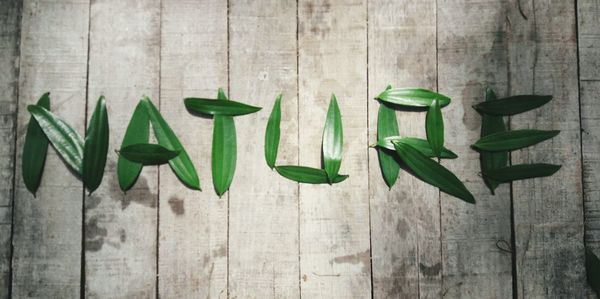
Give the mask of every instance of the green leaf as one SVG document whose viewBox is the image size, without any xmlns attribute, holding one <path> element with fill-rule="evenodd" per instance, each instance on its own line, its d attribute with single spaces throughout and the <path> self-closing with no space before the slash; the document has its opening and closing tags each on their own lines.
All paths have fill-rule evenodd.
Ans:
<svg viewBox="0 0 600 299">
<path fill-rule="evenodd" d="M 167 163 L 172 159 L 179 155 L 180 151 L 171 150 L 160 145 L 156 144 L 142 143 L 144 144 L 134 144 L 126 146 L 120 149 L 119 154 L 128 160 L 137 163 L 144 165 L 159 165 Z"/>
<path fill-rule="evenodd" d="M 399 135 L 399 131 L 396 113 L 394 110 L 384 105 L 380 105 L 378 110 L 377 131 L 377 139 L 382 140 L 387 137 Z M 394 154 L 381 148 L 378 148 L 378 158 L 380 167 L 384 180 L 390 189 L 395 183 L 399 174 L 400 166 Z"/>
<path fill-rule="evenodd" d="M 331 182 L 333 178 L 337 177 L 341 165 L 343 145 L 343 132 L 341 115 L 335 94 L 332 94 L 324 128 L 322 140 L 322 151 L 324 168 Z"/>
<path fill-rule="evenodd" d="M 50 142 L 62 158 L 67 164 L 77 175 L 81 177 L 82 171 L 83 147 L 84 142 L 83 139 L 74 129 L 61 119 L 44 108 L 36 105 L 29 105 L 27 108 L 28 110 L 36 120 Z"/>
<path fill-rule="evenodd" d="M 600 295 L 600 260 L 589 248 L 585 248 L 585 263 L 587 278 L 587 280 L 592 289 L 596 292 L 597 295 Z"/>
<path fill-rule="evenodd" d="M 394 141 L 401 141 L 406 144 L 408 144 L 426 156 L 430 158 L 436 157 L 428 141 L 424 139 L 412 137 L 391 136 L 381 139 L 383 140 L 378 140 L 377 145 L 378 147 L 393 151 L 395 151 L 395 148 L 393 144 Z M 439 158 L 448 159 L 454 159 L 458 157 L 455 153 L 450 150 L 446 148 L 443 148 Z"/>
<path fill-rule="evenodd" d="M 150 123 L 144 102 L 140 101 L 136 107 L 126 130 L 121 146 L 121 148 L 134 144 L 148 143 L 149 139 L 149 127 Z M 120 189 L 127 192 L 136 182 L 143 167 L 141 163 L 132 162 L 119 155 L 117 166 L 117 171 Z"/>
<path fill-rule="evenodd" d="M 229 188 L 233 180 L 236 166 L 237 151 L 236 132 L 235 124 L 232 116 L 222 115 L 215 115 L 214 120 L 212 148 L 212 169 L 213 183 L 216 193 L 221 197 Z M 227 99 L 222 89 L 219 89 L 218 98 L 226 101 Z"/>
<path fill-rule="evenodd" d="M 444 126 L 442 114 L 440 105 L 439 100 L 433 99 L 432 103 L 428 110 L 426 117 L 426 127 L 427 139 L 435 156 L 438 157 L 440 156 L 443 149 L 444 139 Z"/>
<path fill-rule="evenodd" d="M 475 199 L 468 189 L 464 185 L 455 175 L 443 166 L 430 159 L 414 148 L 401 140 L 399 141 L 394 141 L 395 148 L 401 160 L 422 180 L 438 188 L 442 191 L 465 201 L 469 203 L 475 203 Z"/>
<path fill-rule="evenodd" d="M 489 170 L 482 174 L 485 176 L 497 181 L 502 182 L 509 182 L 517 180 L 521 180 L 525 179 L 550 176 L 557 172 L 561 167 L 560 165 L 546 164 L 541 163 L 539 164 L 524 164 L 514 165 L 506 167 L 495 169 Z"/>
<path fill-rule="evenodd" d="M 39 187 L 44 168 L 49 141 L 33 116 L 29 119 L 22 155 L 22 170 L 23 180 L 26 187 L 35 197 L 37 191 Z M 50 110 L 50 102 L 49 91 L 40 97 L 36 105 L 43 108 Z"/>
<path fill-rule="evenodd" d="M 186 98 L 184 101 L 185 107 L 190 111 L 194 113 L 204 114 L 211 115 L 220 115 L 237 116 L 244 115 L 256 112 L 262 109 L 261 107 L 257 107 L 234 101 L 226 100 L 219 100 L 199 98 Z"/>
<path fill-rule="evenodd" d="M 265 149 L 265 159 L 269 167 L 273 169 L 275 165 L 277 157 L 280 138 L 281 107 L 281 103 L 282 95 L 280 94 L 276 99 L 266 127 L 265 140 L 264 151 Z"/>
<path fill-rule="evenodd" d="M 486 101 L 473 106 L 474 109 L 481 113 L 498 116 L 509 116 L 525 112 L 539 107 L 549 102 L 554 97 L 550 96 L 524 95 L 514 96 L 505 98 Z"/>
<path fill-rule="evenodd" d="M 196 190 L 200 190 L 200 182 L 195 168 L 189 156 L 181 143 L 175 134 L 148 97 L 144 97 L 142 101 L 145 106 L 156 137 L 159 144 L 167 148 L 175 150 L 180 150 L 180 154 L 175 158 L 169 160 L 169 165 L 179 179 L 188 187 Z"/>
<path fill-rule="evenodd" d="M 331 183 L 327 174 L 323 169 L 307 167 L 304 166 L 286 165 L 275 166 L 275 170 L 282 176 L 289 179 L 300 183 L 317 184 L 326 184 Z M 332 184 L 343 182 L 349 175 L 338 175 L 331 180 Z"/>
<path fill-rule="evenodd" d="M 102 95 L 97 102 L 95 109 L 89 124 L 85 140 L 83 160 L 82 171 L 82 179 L 87 189 L 91 193 L 97 189 L 101 183 L 103 176 L 106 163 L 109 143 L 109 130 L 108 115 L 104 97 Z"/>
<path fill-rule="evenodd" d="M 490 152 L 481 151 L 480 154 L 480 162 L 482 174 L 490 170 L 508 166 L 508 151 Z M 505 123 L 502 117 L 498 116 L 493 116 L 486 114 L 482 114 L 481 137 L 483 137 L 495 133 L 508 131 L 507 130 Z M 499 185 L 501 183 L 488 177 L 484 176 L 483 177 L 484 182 L 493 195 L 496 189 Z M 485 98 L 486 101 L 492 101 L 496 99 L 496 96 L 492 89 L 488 88 L 486 91 Z"/>
<path fill-rule="evenodd" d="M 433 99 L 438 99 L 441 107 L 447 106 L 450 102 L 450 98 L 446 96 L 429 90 L 423 89 L 397 88 L 393 89 L 387 89 L 376 97 L 381 101 L 397 105 L 417 107 L 427 107 L 432 105 Z"/>
<path fill-rule="evenodd" d="M 523 130 L 514 130 L 490 134 L 483 137 L 471 146 L 477 150 L 493 152 L 504 151 L 510 151 L 519 149 L 534 145 L 543 141 L 551 138 L 559 134 L 559 130 L 544 131 L 542 130 L 525 129 Z"/>
</svg>

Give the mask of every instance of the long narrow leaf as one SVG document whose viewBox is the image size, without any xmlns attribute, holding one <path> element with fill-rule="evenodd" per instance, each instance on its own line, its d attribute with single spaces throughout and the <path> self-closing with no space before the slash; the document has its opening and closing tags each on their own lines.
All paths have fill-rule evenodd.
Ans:
<svg viewBox="0 0 600 299">
<path fill-rule="evenodd" d="M 426 127 L 427 139 L 435 156 L 438 157 L 440 156 L 443 149 L 444 139 L 444 126 L 442 114 L 439 100 L 433 99 L 432 103 L 428 110 L 426 117 Z"/>
<path fill-rule="evenodd" d="M 501 182 L 508 182 L 518 180 L 541 177 L 545 177 L 550 176 L 557 172 L 561 167 L 560 165 L 546 164 L 541 163 L 539 164 L 524 164 L 514 165 L 506 167 L 495 169 L 490 170 L 483 174 L 484 175 L 494 180 Z"/>
<path fill-rule="evenodd" d="M 377 129 L 377 139 L 382 140 L 387 137 L 399 135 L 399 131 L 396 113 L 393 109 L 389 108 L 384 105 L 380 105 L 378 110 Z M 395 154 L 380 148 L 377 149 L 379 164 L 384 180 L 390 189 L 395 183 L 399 174 L 400 166 L 396 159 Z"/>
<path fill-rule="evenodd" d="M 394 143 L 397 152 L 402 161 L 422 180 L 438 188 L 442 191 L 465 201 L 469 203 L 475 203 L 475 199 L 468 189 L 464 185 L 455 175 L 443 166 L 437 163 L 409 145 L 400 141 L 395 141 Z"/>
<path fill-rule="evenodd" d="M 491 152 L 481 151 L 480 156 L 481 171 L 483 175 L 490 170 L 501 168 L 508 166 L 508 151 Z M 486 114 L 482 114 L 482 123 L 480 136 L 483 137 L 495 133 L 508 131 L 507 130 L 504 120 L 501 116 L 494 116 Z M 496 188 L 499 186 L 500 182 L 494 180 L 484 175 L 483 176 L 484 182 L 493 195 Z M 488 88 L 485 94 L 485 101 L 492 101 L 496 99 L 496 96 L 492 89 Z"/>
<path fill-rule="evenodd" d="M 29 105 L 27 108 L 36 120 L 50 142 L 69 167 L 77 174 L 81 177 L 82 171 L 83 149 L 84 143 L 83 139 L 74 129 L 61 119 L 44 108 L 36 105 Z"/>
<path fill-rule="evenodd" d="M 329 182 L 333 182 L 333 178 L 337 177 L 341 164 L 342 159 L 343 141 L 343 132 L 341 115 L 336 97 L 332 94 L 323 133 L 322 143 L 323 165 L 326 172 L 329 178 Z"/>
<path fill-rule="evenodd" d="M 22 155 L 22 174 L 24 183 L 27 189 L 35 196 L 39 187 L 44 168 L 49 142 L 46 136 L 33 116 L 29 119 Z M 36 105 L 43 108 L 50 110 L 50 102 L 49 91 L 40 97 Z"/>
<path fill-rule="evenodd" d="M 161 115 L 149 98 L 145 97 L 142 101 L 146 108 L 147 113 L 156 137 L 159 144 L 167 148 L 175 150 L 180 150 L 180 154 L 175 158 L 168 161 L 171 168 L 180 180 L 187 186 L 193 189 L 200 190 L 200 182 L 195 168 L 189 156 L 181 143 L 173 131 Z"/>
<path fill-rule="evenodd" d="M 236 166 L 237 152 L 236 130 L 234 121 L 232 116 L 224 115 L 214 115 L 214 121 L 212 147 L 212 169 L 213 183 L 216 193 L 221 197 L 229 188 L 233 180 Z M 219 100 L 228 101 L 222 89 L 219 89 L 218 96 Z"/>
<path fill-rule="evenodd" d="M 326 184 L 330 183 L 329 179 L 326 172 L 322 169 L 302 166 L 288 165 L 275 166 L 275 170 L 282 176 L 289 179 L 300 183 L 317 184 Z M 339 183 L 343 181 L 348 178 L 348 175 L 338 175 L 330 181 L 333 183 Z"/>
<path fill-rule="evenodd" d="M 121 148 L 134 144 L 148 143 L 149 139 L 149 128 L 150 124 L 147 112 L 143 101 L 140 101 L 136 107 L 126 130 L 121 146 Z M 141 163 L 132 162 L 119 155 L 117 166 L 117 170 L 119 185 L 122 191 L 128 191 L 136 182 L 143 167 Z"/>
<path fill-rule="evenodd" d="M 280 94 L 276 99 L 266 127 L 265 140 L 264 151 L 265 149 L 265 159 L 269 167 L 273 169 L 275 165 L 278 153 L 278 149 L 280 140 L 280 133 L 281 111 L 281 103 L 282 95 Z"/>
<path fill-rule="evenodd" d="M 418 107 L 426 107 L 431 106 L 433 99 L 438 99 L 441 107 L 447 106 L 450 102 L 450 98 L 446 96 L 429 90 L 423 89 L 399 88 L 387 89 L 376 97 L 381 101 L 396 105 Z"/>
<path fill-rule="evenodd" d="M 559 134 L 559 130 L 544 131 L 542 130 L 525 129 L 523 130 L 514 130 L 490 134 L 483 137 L 473 144 L 473 148 L 483 151 L 495 152 L 502 151 L 510 151 L 519 149 L 534 145 L 543 141 L 551 138 Z"/>
<path fill-rule="evenodd" d="M 98 188 L 102 181 L 107 158 L 109 139 L 109 130 L 108 115 L 104 97 L 102 95 L 98 101 L 93 114 L 91 118 L 85 140 L 83 162 L 82 170 L 83 172 L 82 178 L 85 185 L 90 193 Z"/>
<path fill-rule="evenodd" d="M 378 140 L 377 145 L 378 147 L 392 151 L 395 151 L 395 148 L 393 144 L 394 141 L 401 141 L 406 144 L 408 144 L 426 156 L 430 158 L 436 157 L 428 141 L 424 139 L 413 137 L 390 136 L 382 139 L 383 140 Z M 443 148 L 439 158 L 448 159 L 454 159 L 458 157 L 455 153 L 450 150 L 446 148 Z"/>
<path fill-rule="evenodd" d="M 592 289 L 596 292 L 597 296 L 600 296 L 600 260 L 589 248 L 585 248 L 585 263 L 587 278 L 587 280 Z"/>
<path fill-rule="evenodd" d="M 238 116 L 253 113 L 258 111 L 262 109 L 261 107 L 257 107 L 234 101 L 226 100 L 215 100 L 211 99 L 195 98 L 186 98 L 184 101 L 185 107 L 190 111 L 194 113 L 204 114 L 211 115 L 219 115 Z"/>
<path fill-rule="evenodd" d="M 119 154 L 128 160 L 133 162 L 138 163 L 145 165 L 161 165 L 167 163 L 172 159 L 179 155 L 180 151 L 176 151 L 168 149 L 158 144 L 153 144 L 146 143 L 142 144 L 134 144 L 126 146 L 120 149 Z"/>
<path fill-rule="evenodd" d="M 473 106 L 474 109 L 483 114 L 499 116 L 509 116 L 525 112 L 539 107 L 547 103 L 552 100 L 552 96 L 523 95 L 514 96 L 505 98 L 486 101 Z"/>
</svg>

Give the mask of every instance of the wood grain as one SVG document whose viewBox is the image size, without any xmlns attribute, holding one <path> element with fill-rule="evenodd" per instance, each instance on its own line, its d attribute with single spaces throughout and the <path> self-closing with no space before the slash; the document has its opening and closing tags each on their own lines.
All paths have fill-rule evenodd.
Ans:
<svg viewBox="0 0 600 299">
<path fill-rule="evenodd" d="M 438 1 L 438 65 L 439 91 L 452 98 L 452 102 L 444 111 L 447 146 L 458 154 L 459 158 L 455 160 L 443 160 L 443 164 L 456 174 L 473 194 L 478 202 L 473 206 L 441 192 L 443 294 L 455 298 L 508 298 L 512 296 L 512 260 L 510 252 L 511 232 L 510 195 L 508 185 L 500 186 L 493 197 L 480 176 L 479 154 L 468 147 L 480 137 L 481 118 L 470 106 L 483 100 L 486 85 L 494 88 L 499 96 L 506 96 L 508 71 L 506 30 L 508 25 L 506 18 L 506 1 Z"/>
<path fill-rule="evenodd" d="M 188 189 L 178 179 L 167 164 L 160 167 L 159 280 L 159 295 L 164 298 L 227 298 L 227 236 L 228 226 L 226 197 L 219 199 L 214 192 L 211 177 L 211 160 L 212 120 L 192 115 L 183 106 L 183 97 L 197 97 L 216 98 L 218 86 L 227 89 L 227 2 L 218 0 L 196 1 L 162 0 L 162 8 L 160 109 L 164 117 L 181 140 L 192 160 L 200 177 L 202 192 Z"/>
<path fill-rule="evenodd" d="M 581 0 L 577 2 L 579 58 L 580 110 L 581 123 L 583 182 L 585 217 L 585 245 L 593 250 L 596 255 L 600 255 L 600 175 L 598 171 L 600 164 L 600 111 L 597 107 L 598 96 L 600 92 L 600 25 L 600 0 Z"/>
<path fill-rule="evenodd" d="M 133 188 L 125 193 L 120 190 L 116 173 L 117 155 L 113 152 L 120 147 L 127 125 L 135 107 L 142 95 L 148 95 L 157 105 L 158 101 L 159 73 L 160 6 L 158 1 L 146 0 L 125 1 L 111 0 L 92 1 L 91 6 L 88 93 L 88 120 L 92 113 L 99 95 L 106 96 L 110 127 L 110 141 L 109 154 L 103 182 L 97 191 L 86 197 L 85 206 L 85 293 L 87 297 L 102 298 L 155 297 L 156 279 L 157 180 L 156 167 L 145 167 Z"/>
<path fill-rule="evenodd" d="M 0 0 L 0 167 L 0 297 L 75 298 L 84 295 L 91 298 L 157 297 L 260 298 L 400 298 L 580 298 L 594 295 L 586 284 L 583 262 L 584 228 L 586 244 L 600 255 L 600 184 L 597 169 L 600 164 L 599 110 L 595 108 L 600 90 L 600 0 L 511 0 L 432 0 L 258 1 L 94 0 Z M 394 188 L 388 190 L 381 176 L 375 150 L 366 147 L 375 141 L 378 103 L 373 98 L 387 86 L 435 88 L 452 98 L 452 104 L 443 110 L 446 127 L 446 145 L 461 157 L 441 161 L 464 181 L 478 201 L 474 207 L 447 195 L 402 171 Z M 84 195 L 82 185 L 51 148 L 37 199 L 28 193 L 22 181 L 20 158 L 29 114 L 25 107 L 50 90 L 53 111 L 82 133 L 100 94 L 106 95 L 111 129 L 111 149 L 103 184 L 92 196 Z M 561 129 L 559 137 L 512 154 L 512 163 L 556 163 L 564 166 L 555 176 L 502 185 L 492 197 L 481 179 L 478 153 L 468 148 L 479 136 L 480 118 L 470 105 L 482 101 L 485 86 L 493 87 L 498 95 L 553 94 L 555 99 L 542 108 L 511 118 L 510 128 Z M 203 192 L 188 190 L 166 166 L 145 168 L 136 186 L 124 195 L 118 188 L 114 150 L 119 147 L 133 109 L 142 95 L 150 96 L 187 149 L 200 175 Z M 332 91 L 337 95 L 343 119 L 345 144 L 341 172 L 351 177 L 337 186 L 296 185 L 268 169 L 263 156 L 264 129 L 277 93 L 283 92 L 282 139 L 277 163 L 319 167 L 322 130 Z M 212 120 L 188 114 L 181 101 L 185 96 L 215 97 L 218 86 L 227 89 L 232 99 L 264 107 L 261 112 L 236 118 L 238 133 L 238 168 L 230 192 L 220 200 L 214 193 L 210 175 Z M 400 134 L 424 137 L 425 113 L 398 111 Z"/>
<path fill-rule="evenodd" d="M 584 264 L 582 190 L 580 136 L 577 78 L 577 57 L 575 5 L 574 1 L 521 1 L 521 11 L 512 5 L 508 14 L 513 28 L 509 35 L 510 43 L 510 94 L 549 94 L 555 96 L 552 101 L 539 109 L 510 118 L 512 130 L 529 128 L 562 130 L 560 134 L 551 140 L 527 149 L 512 152 L 512 164 L 538 162 L 562 164 L 561 170 L 551 177 L 513 182 L 513 196 L 516 250 L 516 273 L 517 293 L 519 298 L 553 297 L 583 298 L 587 291 Z"/>
<path fill-rule="evenodd" d="M 370 257 L 367 152 L 367 130 L 366 31 L 366 1 L 315 1 L 301 0 L 299 4 L 298 28 L 299 58 L 299 142 L 300 146 L 299 159 L 300 165 L 320 167 L 321 140 L 326 113 L 332 92 L 336 94 L 341 112 L 344 131 L 344 144 L 343 159 L 340 173 L 351 175 L 344 183 L 334 185 L 300 185 L 300 250 L 301 296 L 307 298 L 315 297 L 340 298 L 363 298 L 371 295 L 371 264 Z"/>
<path fill-rule="evenodd" d="M 0 75 L 0 141 L 3 145 L 0 150 L 0 298 L 8 298 L 10 293 L 11 261 L 11 245 L 12 209 L 15 181 L 15 147 L 17 123 L 18 90 L 19 70 L 19 47 L 22 1 L 16 0 L 0 1 L 0 67 L 3 71 Z"/>
<path fill-rule="evenodd" d="M 405 171 L 401 171 L 395 186 L 389 190 L 382 177 L 376 150 L 369 150 L 369 176 L 371 211 L 371 239 L 373 259 L 373 278 L 374 298 L 412 298 L 441 297 L 441 245 L 440 241 L 439 196 L 437 189 L 421 181 Z M 436 53 L 436 1 L 369 1 L 369 129 L 370 143 L 374 143 L 377 137 L 377 112 L 380 104 L 373 99 L 389 84 L 395 87 L 412 87 L 416 86 L 436 90 L 437 86 Z M 425 112 L 399 111 L 397 115 L 401 135 L 425 138 Z"/>
<path fill-rule="evenodd" d="M 264 157 L 264 137 L 266 124 L 276 96 L 283 92 L 281 135 L 278 163 L 297 164 L 298 142 L 297 60 L 296 31 L 296 1 L 267 0 L 253 1 L 230 1 L 229 25 L 230 37 L 230 95 L 232 99 L 264 108 L 257 113 L 235 118 L 238 140 L 238 167 L 229 195 L 229 217 L 230 221 L 229 238 L 229 292 L 231 298 L 299 298 L 298 222 L 298 184 L 281 177 L 267 166 Z"/>
<path fill-rule="evenodd" d="M 27 191 L 22 180 L 20 156 L 30 115 L 25 106 L 35 103 L 44 92 L 51 91 L 51 109 L 83 135 L 85 119 L 89 7 L 88 1 L 24 1 L 21 37 L 21 67 L 20 71 L 17 137 L 17 163 L 14 216 L 12 297 L 17 298 L 27 297 L 48 298 L 75 298 L 80 296 L 82 235 L 82 210 L 83 190 L 81 181 L 69 171 L 53 149 L 49 150 L 44 173 L 36 199 Z"/>
</svg>

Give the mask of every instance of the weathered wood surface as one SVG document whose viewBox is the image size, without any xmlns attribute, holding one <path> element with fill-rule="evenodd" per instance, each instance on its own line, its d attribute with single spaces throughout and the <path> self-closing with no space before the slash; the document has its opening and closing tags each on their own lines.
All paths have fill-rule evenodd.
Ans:
<svg viewBox="0 0 600 299">
<path fill-rule="evenodd" d="M 227 236 L 228 228 L 227 197 L 218 198 L 213 191 L 210 168 L 212 129 L 212 120 L 191 115 L 183 105 L 183 98 L 192 96 L 216 98 L 218 86 L 227 90 L 227 3 L 221 0 L 195 1 L 162 0 L 160 109 L 164 117 L 181 140 L 194 163 L 199 175 L 203 192 L 189 190 L 182 184 L 167 165 L 160 167 L 158 273 L 159 277 L 158 294 L 164 298 L 227 298 Z"/>
<path fill-rule="evenodd" d="M 486 86 L 494 88 L 500 97 L 506 95 L 507 73 L 506 9 L 507 1 L 467 1 L 446 0 L 437 2 L 438 62 L 438 90 L 452 98 L 452 104 L 443 110 L 444 115 L 447 146 L 458 154 L 459 158 L 454 160 L 443 160 L 443 164 L 455 173 L 465 184 L 477 199 L 476 205 L 467 204 L 441 192 L 441 218 L 443 294 L 455 298 L 506 298 L 512 296 L 512 265 L 510 252 L 502 251 L 509 249 L 511 240 L 510 197 L 508 185 L 502 185 L 496 191 L 496 195 L 492 196 L 480 177 L 479 154 L 467 146 L 478 140 L 480 135 L 481 118 L 470 106 L 482 101 Z"/>
<path fill-rule="evenodd" d="M 511 118 L 511 128 L 529 128 L 562 130 L 556 138 L 533 147 L 513 152 L 512 163 L 547 163 L 562 164 L 561 170 L 551 177 L 514 182 L 512 187 L 514 219 L 516 266 L 516 285 L 518 298 L 537 298 L 541 297 L 556 298 L 581 298 L 586 295 L 587 287 L 585 276 L 583 238 L 583 205 L 580 136 L 580 125 L 578 101 L 579 94 L 578 85 L 575 1 L 521 1 L 521 12 L 513 5 L 509 10 L 508 16 L 511 22 L 509 58 L 510 67 L 509 92 L 513 94 L 525 93 L 550 94 L 554 96 L 553 101 L 541 108 Z"/>
<path fill-rule="evenodd" d="M 298 3 L 299 85 L 299 164 L 319 168 L 323 127 L 332 92 L 336 94 L 342 115 L 344 134 L 343 160 L 340 173 L 350 175 L 344 184 L 330 185 L 300 185 L 300 254 L 301 296 L 305 298 L 363 298 L 371 295 L 371 271 L 369 227 L 368 177 L 367 164 L 368 154 L 367 115 L 366 24 L 367 2 L 362 0 L 346 1 L 311 1 L 305 0 Z"/>
<path fill-rule="evenodd" d="M 0 296 L 77 298 L 81 292 L 89 298 L 137 297 L 250 298 L 465 298 L 579 298 L 592 295 L 586 283 L 583 262 L 584 229 L 587 246 L 599 251 L 599 235 L 598 110 L 594 108 L 600 91 L 600 4 L 599 0 L 379 1 L 246 0 L 216 1 L 134 0 L 22 1 L 0 0 L 0 104 L 0 152 Z M 400 87 L 419 86 L 448 94 L 454 102 L 443 110 L 446 124 L 446 145 L 461 157 L 441 162 L 463 179 L 478 200 L 474 207 L 447 195 L 402 171 L 396 185 L 389 191 L 382 179 L 375 150 L 367 148 L 375 140 L 378 103 L 373 98 L 389 84 Z M 20 156 L 29 115 L 25 107 L 50 90 L 53 110 L 82 133 L 100 94 L 107 97 L 111 130 L 111 143 L 107 170 L 101 187 L 91 196 L 84 194 L 82 185 L 51 148 L 37 199 L 29 194 L 22 183 Z M 510 119 L 511 128 L 561 129 L 562 133 L 554 139 L 512 155 L 512 163 L 548 162 L 564 165 L 554 177 L 502 185 L 493 197 L 481 181 L 478 154 L 467 146 L 479 138 L 480 118 L 469 106 L 481 100 L 486 86 L 495 88 L 499 96 L 527 93 L 554 94 L 554 100 L 542 108 Z M 167 166 L 145 168 L 136 186 L 124 195 L 117 186 L 115 153 L 134 108 L 142 95 L 149 95 L 186 147 L 200 175 L 203 192 L 186 189 Z M 341 172 L 351 176 L 346 182 L 333 186 L 296 185 L 267 168 L 263 152 L 264 128 L 277 93 L 283 92 L 282 135 L 278 163 L 319 166 L 322 130 L 331 93 L 337 94 L 344 123 L 344 155 Z M 188 114 L 181 102 L 185 96 L 214 97 L 219 86 L 227 90 L 231 98 L 263 107 L 261 112 L 236 118 L 239 162 L 231 190 L 220 199 L 213 192 L 210 168 L 212 120 Z M 424 112 L 398 111 L 400 134 L 424 137 Z"/>
<path fill-rule="evenodd" d="M 12 294 L 14 298 L 32 297 L 43 298 L 75 298 L 80 296 L 82 239 L 82 211 L 83 187 L 76 175 L 69 170 L 53 149 L 49 149 L 42 181 L 35 199 L 24 187 L 21 172 L 21 155 L 26 129 L 30 116 L 26 109 L 27 105 L 35 103 L 44 92 L 51 91 L 51 109 L 83 135 L 85 122 L 89 8 L 89 1 L 24 1 L 22 22 L 17 137 L 16 181 L 14 215 Z"/>
<path fill-rule="evenodd" d="M 295 298 L 299 297 L 298 228 L 298 184 L 288 180 L 281 180 L 278 174 L 267 166 L 264 157 L 264 131 L 276 96 L 283 92 L 282 109 L 282 128 L 278 162 L 282 164 L 298 164 L 298 117 L 297 82 L 296 1 L 285 0 L 231 1 L 229 6 L 230 95 L 232 99 L 263 107 L 258 113 L 236 118 L 238 152 L 236 173 L 229 196 L 229 298 Z"/>
<path fill-rule="evenodd" d="M 369 152 L 369 195 L 371 206 L 371 244 L 373 268 L 373 293 L 375 298 L 420 298 L 439 297 L 441 293 L 441 259 L 439 194 L 437 189 L 421 181 L 402 169 L 396 183 L 390 190 L 383 180 L 376 151 L 372 148 Z M 433 90 L 437 89 L 436 52 L 436 1 L 391 1 L 369 1 L 369 66 L 368 70 L 369 78 L 369 138 L 371 143 L 375 142 L 377 135 L 377 113 L 379 105 L 374 99 L 389 83 L 395 87 L 410 86 L 419 86 Z M 399 111 L 398 116 L 400 135 L 425 138 L 425 112 Z"/>
<path fill-rule="evenodd" d="M 105 95 L 109 112 L 110 134 L 110 148 L 104 178 L 101 187 L 85 199 L 85 295 L 92 298 L 109 298 L 152 297 L 156 294 L 157 202 L 157 167 L 145 167 L 133 188 L 126 193 L 120 190 L 116 173 L 118 156 L 112 150 L 120 147 L 129 119 L 142 95 L 147 95 L 158 105 L 160 32 L 160 2 L 151 0 L 120 1 L 116 0 L 99 0 L 91 2 L 90 15 L 90 34 L 88 92 L 88 121 L 93 112 L 99 95 Z"/>
<path fill-rule="evenodd" d="M 0 67 L 1 71 L 0 76 L 0 142 L 2 146 L 0 150 L 0 298 L 6 298 L 10 296 L 11 268 L 12 201 L 14 192 L 15 147 L 17 119 L 19 63 L 19 47 L 22 1 L 0 1 Z"/>
<path fill-rule="evenodd" d="M 578 0 L 578 27 L 579 61 L 580 105 L 581 121 L 583 189 L 585 209 L 585 245 L 593 250 L 595 254 L 600 256 L 600 173 L 597 169 L 600 169 L 600 110 L 597 103 L 600 98 L 600 29 L 600 0 Z"/>
</svg>

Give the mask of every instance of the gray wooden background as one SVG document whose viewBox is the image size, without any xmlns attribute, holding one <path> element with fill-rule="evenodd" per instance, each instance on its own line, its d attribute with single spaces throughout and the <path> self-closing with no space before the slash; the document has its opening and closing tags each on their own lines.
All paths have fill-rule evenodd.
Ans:
<svg viewBox="0 0 600 299">
<path fill-rule="evenodd" d="M 584 244 L 600 253 L 600 0 L 295 0 L 74 0 L 32 1 L 0 0 L 0 297 L 89 298 L 436 298 L 580 298 L 593 296 L 585 280 Z M 372 99 L 388 85 L 436 89 L 454 100 L 444 111 L 447 145 L 461 158 L 442 162 L 464 180 L 479 202 L 470 206 L 404 173 L 390 191 L 382 180 L 375 151 L 367 148 L 375 140 L 377 102 Z M 97 97 L 106 95 L 111 125 L 111 150 L 103 185 L 90 197 L 51 149 L 37 199 L 27 192 L 22 181 L 20 156 L 29 115 L 25 107 L 50 90 L 53 110 L 83 133 Z M 481 100 L 485 86 L 493 86 L 500 96 L 533 93 L 554 95 L 554 101 L 540 109 L 509 119 L 511 128 L 561 129 L 561 134 L 551 141 L 512 154 L 512 163 L 543 162 L 564 165 L 554 177 L 517 182 L 501 187 L 492 197 L 480 178 L 478 154 L 468 147 L 479 137 L 480 119 L 470 106 Z M 133 109 L 142 95 L 150 96 L 182 140 L 199 171 L 204 192 L 186 190 L 167 167 L 145 168 L 135 188 L 125 195 L 119 190 L 115 170 L 117 149 Z M 299 185 L 280 177 L 266 166 L 263 156 L 264 127 L 277 93 L 284 92 L 280 163 L 318 166 L 322 128 L 331 91 L 337 94 L 343 117 L 345 135 L 343 172 L 351 176 L 346 182 L 333 186 Z M 181 102 L 185 96 L 215 97 L 218 86 L 226 89 L 231 98 L 265 107 L 260 113 L 236 118 L 238 138 L 238 167 L 231 190 L 221 200 L 214 194 L 210 175 L 211 121 L 189 115 Z M 424 113 L 398 112 L 401 134 L 424 136 Z"/>
</svg>

